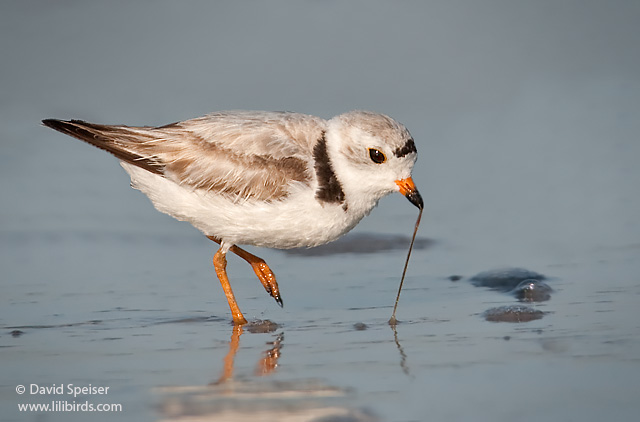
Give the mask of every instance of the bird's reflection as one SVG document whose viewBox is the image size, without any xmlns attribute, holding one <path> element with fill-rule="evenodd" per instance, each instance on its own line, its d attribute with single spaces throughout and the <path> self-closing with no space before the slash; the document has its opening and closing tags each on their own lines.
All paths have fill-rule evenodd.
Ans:
<svg viewBox="0 0 640 422">
<path fill-rule="evenodd" d="M 258 360 L 254 374 L 258 376 L 265 376 L 274 372 L 278 365 L 278 361 L 280 357 L 284 339 L 284 333 L 279 333 L 274 341 L 267 343 L 270 347 L 262 353 L 262 357 Z M 213 385 L 221 384 L 233 378 L 235 358 L 239 349 L 240 339 L 245 330 L 243 326 L 234 325 L 229 345 L 229 349 L 223 360 L 223 368 L 222 373 L 216 382 L 210 383 Z M 246 330 L 252 332 L 271 332 L 278 328 L 277 324 L 267 321 L 260 321 L 247 324 Z"/>
<path fill-rule="evenodd" d="M 199 420 L 216 421 L 243 420 L 287 421 L 298 422 L 314 420 L 366 422 L 373 422 L 379 419 L 368 411 L 354 407 L 351 402 L 353 392 L 326 384 L 320 380 L 310 379 L 276 380 L 268 376 L 277 370 L 284 343 L 284 332 L 275 333 L 279 326 L 269 321 L 261 321 L 239 326 L 233 326 L 227 352 L 223 359 L 222 371 L 217 380 L 207 385 L 168 386 L 155 389 L 162 395 L 159 410 L 163 422 L 183 422 Z M 247 331 L 251 333 L 272 333 L 273 336 L 266 349 L 260 353 L 252 377 L 234 376 L 234 365 L 240 346 L 241 337 Z"/>
<path fill-rule="evenodd" d="M 255 372 L 256 376 L 263 376 L 268 375 L 274 372 L 278 365 L 278 361 L 281 355 L 281 350 L 283 346 L 284 337 L 284 333 L 279 333 L 274 341 L 270 343 L 271 347 L 267 350 L 263 352 L 263 357 L 258 362 Z"/>
</svg>

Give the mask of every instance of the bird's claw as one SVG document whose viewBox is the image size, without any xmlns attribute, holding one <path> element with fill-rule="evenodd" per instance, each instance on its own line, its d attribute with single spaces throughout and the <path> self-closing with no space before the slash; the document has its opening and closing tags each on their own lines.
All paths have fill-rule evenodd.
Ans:
<svg viewBox="0 0 640 422">
<path fill-rule="evenodd" d="M 283 302 L 279 290 L 275 275 L 269 267 L 264 260 L 260 259 L 259 261 L 251 263 L 253 269 L 263 286 L 269 295 L 274 298 L 280 307 L 283 307 Z"/>
</svg>

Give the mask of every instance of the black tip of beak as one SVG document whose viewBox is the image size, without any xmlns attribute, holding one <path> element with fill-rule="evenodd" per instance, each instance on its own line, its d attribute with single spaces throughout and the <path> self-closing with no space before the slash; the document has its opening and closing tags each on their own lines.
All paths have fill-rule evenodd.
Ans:
<svg viewBox="0 0 640 422">
<path fill-rule="evenodd" d="M 424 205 L 423 199 L 422 198 L 420 194 L 417 190 L 412 190 L 406 194 L 406 198 L 413 204 L 420 209 L 423 209 Z"/>
</svg>

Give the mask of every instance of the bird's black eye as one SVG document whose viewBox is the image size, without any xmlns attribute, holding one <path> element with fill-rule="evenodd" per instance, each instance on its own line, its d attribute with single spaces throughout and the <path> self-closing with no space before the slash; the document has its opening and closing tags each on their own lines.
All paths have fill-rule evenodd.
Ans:
<svg viewBox="0 0 640 422">
<path fill-rule="evenodd" d="M 370 157 L 373 162 L 377 164 L 381 164 L 385 162 L 386 160 L 386 156 L 382 152 L 377 149 L 373 148 L 368 149 Z"/>
</svg>

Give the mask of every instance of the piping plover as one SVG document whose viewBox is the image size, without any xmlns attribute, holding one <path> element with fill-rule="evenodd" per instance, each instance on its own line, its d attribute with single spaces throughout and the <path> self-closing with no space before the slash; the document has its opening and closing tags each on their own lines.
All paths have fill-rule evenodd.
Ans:
<svg viewBox="0 0 640 422">
<path fill-rule="evenodd" d="M 401 192 L 418 208 L 423 209 L 423 201 L 410 175 L 418 154 L 414 142 L 406 127 L 385 115 L 367 111 L 352 111 L 327 120 L 304 114 L 288 112 L 230 111 L 213 113 L 202 117 L 157 127 L 136 127 L 94 124 L 78 120 L 65 121 L 53 119 L 42 120 L 44 125 L 113 153 L 131 177 L 131 186 L 146 194 L 158 210 L 193 225 L 220 246 L 213 258 L 214 267 L 228 301 L 236 325 L 247 323 L 234 297 L 226 272 L 226 254 L 231 251 L 249 263 L 268 293 L 282 306 L 282 301 L 275 277 L 266 262 L 236 245 L 251 245 L 274 248 L 313 247 L 335 240 L 349 231 L 376 206 L 381 198 L 393 192 Z"/>
</svg>

